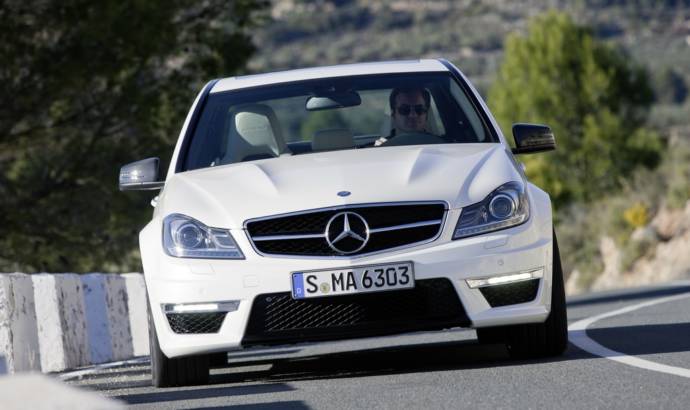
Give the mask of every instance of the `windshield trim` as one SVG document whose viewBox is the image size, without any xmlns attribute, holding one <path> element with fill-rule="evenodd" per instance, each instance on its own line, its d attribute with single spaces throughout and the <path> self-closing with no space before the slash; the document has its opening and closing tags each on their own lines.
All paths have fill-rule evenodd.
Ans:
<svg viewBox="0 0 690 410">
<path fill-rule="evenodd" d="M 451 75 L 456 81 L 463 91 L 468 97 L 473 106 L 475 112 L 479 113 L 480 119 L 482 120 L 484 128 L 490 133 L 494 141 L 492 142 L 498 142 L 502 143 L 502 140 L 493 126 L 488 113 L 483 108 L 474 92 L 472 92 L 471 88 L 460 73 L 458 68 L 445 59 L 438 59 L 449 71 Z"/>
<path fill-rule="evenodd" d="M 183 166 L 186 162 L 187 157 L 189 150 L 189 146 L 197 129 L 198 123 L 211 91 L 219 79 L 214 79 L 207 83 L 203 91 L 195 108 L 183 138 L 182 142 L 175 166 L 175 173 L 184 172 Z"/>
</svg>

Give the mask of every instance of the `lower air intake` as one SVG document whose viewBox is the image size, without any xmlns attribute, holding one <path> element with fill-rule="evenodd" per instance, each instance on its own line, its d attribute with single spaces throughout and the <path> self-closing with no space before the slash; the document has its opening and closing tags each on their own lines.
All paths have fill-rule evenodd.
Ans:
<svg viewBox="0 0 690 410">
<path fill-rule="evenodd" d="M 212 312 L 210 313 L 170 313 L 166 314 L 168 321 L 173 332 L 180 334 L 192 334 L 215 333 L 219 331 L 227 312 Z"/>
<path fill-rule="evenodd" d="M 288 293 L 263 294 L 256 297 L 252 307 L 243 345 L 273 344 L 371 336 L 423 330 L 433 330 L 470 325 L 470 321 L 451 282 L 447 278 L 417 280 L 414 289 L 296 300 Z"/>
<path fill-rule="evenodd" d="M 540 279 L 533 279 L 524 281 L 500 285 L 487 286 L 479 289 L 491 307 L 496 307 L 524 303 L 532 301 L 536 298 L 539 287 Z"/>
</svg>

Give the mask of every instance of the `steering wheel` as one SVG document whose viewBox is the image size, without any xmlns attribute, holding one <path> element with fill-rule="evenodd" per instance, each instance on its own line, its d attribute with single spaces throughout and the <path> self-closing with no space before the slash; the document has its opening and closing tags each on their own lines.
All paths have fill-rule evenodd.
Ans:
<svg viewBox="0 0 690 410">
<path fill-rule="evenodd" d="M 423 132 L 409 132 L 405 133 L 401 133 L 383 143 L 379 146 L 393 146 L 410 145 L 433 144 L 441 144 L 449 142 L 443 138 L 434 134 Z"/>
</svg>

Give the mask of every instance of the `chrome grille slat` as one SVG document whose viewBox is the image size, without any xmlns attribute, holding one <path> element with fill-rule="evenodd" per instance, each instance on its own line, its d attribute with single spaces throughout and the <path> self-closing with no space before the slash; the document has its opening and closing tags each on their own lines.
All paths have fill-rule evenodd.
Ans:
<svg viewBox="0 0 690 410">
<path fill-rule="evenodd" d="M 440 235 L 445 221 L 447 205 L 444 201 L 423 202 L 360 204 L 325 208 L 252 219 L 246 221 L 244 225 L 249 241 L 259 254 L 267 256 L 300 257 L 348 257 L 364 255 L 419 245 L 433 241 Z M 369 240 L 362 249 L 346 255 L 338 252 L 329 246 L 326 234 L 326 226 L 333 216 L 344 211 L 355 213 L 365 219 L 369 227 Z"/>
<path fill-rule="evenodd" d="M 305 234 L 303 235 L 298 234 L 294 235 L 272 235 L 256 236 L 251 238 L 255 241 L 262 241 L 283 240 L 307 239 L 319 238 L 323 238 L 326 236 L 323 234 Z"/>
<path fill-rule="evenodd" d="M 444 220 L 440 219 L 436 220 L 420 222 L 393 226 L 380 228 L 370 229 L 369 232 L 371 233 L 386 232 L 398 230 L 409 229 L 419 227 L 427 226 L 440 225 Z"/>
</svg>

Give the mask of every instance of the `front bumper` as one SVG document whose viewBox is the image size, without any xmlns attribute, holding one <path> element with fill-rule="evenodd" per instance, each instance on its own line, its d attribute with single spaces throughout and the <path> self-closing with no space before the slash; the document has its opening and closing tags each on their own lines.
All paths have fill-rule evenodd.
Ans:
<svg viewBox="0 0 690 410">
<path fill-rule="evenodd" d="M 471 327 L 480 327 L 541 322 L 545 320 L 550 310 L 552 263 L 552 239 L 551 220 L 537 224 L 538 218 L 532 218 L 523 225 L 498 232 L 452 241 L 453 223 L 447 223 L 441 236 L 432 243 L 399 251 L 349 259 L 313 259 L 263 257 L 255 254 L 242 231 L 233 232 L 236 240 L 245 253 L 246 260 L 200 260 L 175 258 L 165 255 L 160 245 L 160 227 L 154 220 L 142 232 L 140 238 L 145 275 L 153 319 L 162 351 L 169 357 L 233 350 L 242 347 L 253 304 L 256 296 L 291 291 L 290 272 L 311 269 L 322 269 L 413 260 L 416 280 L 447 278 L 457 293 Z M 471 289 L 465 280 L 513 273 L 543 267 L 544 271 L 535 299 L 529 302 L 492 308 L 478 288 Z M 173 332 L 161 306 L 167 304 L 209 303 L 218 301 L 240 301 L 237 310 L 227 313 L 217 333 L 181 334 Z M 457 221 L 457 210 L 449 210 L 447 221 Z M 409 330 L 401 327 L 400 332 Z"/>
</svg>

